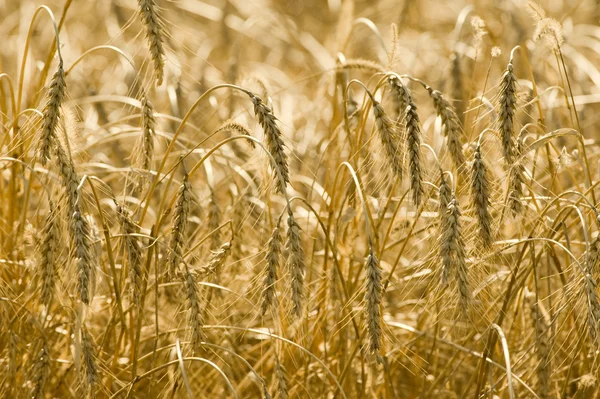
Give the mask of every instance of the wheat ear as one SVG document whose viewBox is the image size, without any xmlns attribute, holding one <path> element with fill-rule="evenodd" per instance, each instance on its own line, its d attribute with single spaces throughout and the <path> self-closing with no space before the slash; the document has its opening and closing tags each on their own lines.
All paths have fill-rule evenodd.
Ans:
<svg viewBox="0 0 600 399">
<path fill-rule="evenodd" d="M 472 201 L 475 211 L 478 225 L 479 239 L 484 248 L 489 248 L 493 242 L 492 227 L 492 218 L 489 211 L 490 201 L 490 192 L 487 167 L 482 157 L 481 148 L 481 144 L 478 142 L 474 152 L 474 157 L 471 170 L 471 187 Z"/>
<path fill-rule="evenodd" d="M 292 212 L 288 208 L 288 226 L 286 247 L 288 251 L 287 267 L 290 272 L 291 276 L 292 299 L 293 305 L 292 313 L 297 316 L 300 316 L 302 312 L 302 302 L 304 298 L 304 281 L 305 265 L 304 252 L 300 235 L 301 229 L 295 220 Z"/>
<path fill-rule="evenodd" d="M 191 331 L 191 338 L 190 340 L 193 351 L 197 351 L 201 347 L 201 343 L 204 339 L 203 329 L 204 322 L 201 304 L 201 295 L 194 275 L 186 266 L 184 280 L 188 311 L 189 311 L 188 324 Z"/>
<path fill-rule="evenodd" d="M 174 214 L 171 229 L 170 251 L 168 256 L 167 267 L 168 276 L 173 276 L 175 273 L 178 265 L 181 260 L 185 243 L 186 237 L 185 233 L 187 225 L 191 199 L 191 187 L 189 182 L 187 173 L 184 173 L 183 180 L 181 185 L 178 191 Z"/>
<path fill-rule="evenodd" d="M 43 123 L 42 132 L 38 149 L 38 155 L 41 163 L 45 166 L 50 157 L 53 143 L 56 139 L 56 130 L 59 118 L 61 105 L 64 99 L 66 87 L 65 76 L 62 60 L 61 59 L 57 71 L 52 78 L 47 97 L 47 102 L 43 111 Z"/>
<path fill-rule="evenodd" d="M 265 259 L 266 262 L 265 275 L 263 282 L 263 287 L 261 309 L 261 314 L 265 315 L 269 308 L 274 304 L 276 292 L 275 284 L 278 278 L 278 270 L 280 266 L 281 252 L 281 235 L 279 226 L 276 225 L 267 244 L 267 253 Z"/>
<path fill-rule="evenodd" d="M 29 397 L 33 399 L 43 399 L 45 396 L 45 386 L 50 375 L 50 367 L 51 365 L 49 351 L 47 344 L 44 342 L 33 367 L 33 374 L 32 383 L 33 387 Z"/>
<path fill-rule="evenodd" d="M 440 118 L 444 127 L 444 135 L 446 136 L 448 149 L 456 169 L 460 168 L 465 163 L 465 158 L 462 149 L 462 144 L 461 140 L 462 132 L 460 121 L 453 106 L 445 99 L 441 92 L 440 92 L 429 87 L 427 89 L 431 98 L 432 98 L 437 114 Z"/>
<path fill-rule="evenodd" d="M 399 133 L 396 125 L 386 113 L 380 102 L 373 99 L 373 113 L 379 135 L 389 162 L 393 171 L 397 178 L 402 179 L 403 171 L 403 152 L 401 147 L 402 139 L 401 134 Z"/>
<path fill-rule="evenodd" d="M 143 277 L 142 273 L 143 255 L 139 240 L 136 235 L 139 231 L 138 227 L 132 220 L 129 212 L 125 209 L 115 200 L 117 214 L 120 222 L 123 235 L 123 241 L 127 258 L 129 270 L 130 288 L 133 302 L 136 306 L 140 304 L 143 285 L 142 281 Z"/>
<path fill-rule="evenodd" d="M 369 351 L 379 359 L 382 343 L 382 338 L 381 315 L 380 308 L 382 300 L 382 273 L 379 265 L 379 261 L 371 249 L 365 263 L 366 281 L 366 288 L 364 297 L 365 307 L 365 312 L 367 320 L 367 328 L 369 344 Z"/>
<path fill-rule="evenodd" d="M 96 363 L 95 346 L 93 339 L 87 330 L 88 329 L 82 328 L 81 333 L 81 337 L 84 371 L 85 375 L 83 379 L 85 395 L 88 398 L 95 398 L 95 387 L 99 379 L 98 368 Z"/>
<path fill-rule="evenodd" d="M 55 289 L 55 283 L 57 276 L 56 264 L 57 258 L 57 252 L 60 238 L 58 229 L 54 205 L 51 201 L 49 204 L 49 212 L 45 219 L 39 253 L 38 268 L 42 281 L 42 285 L 40 295 L 40 302 L 45 306 L 49 305 Z"/>
<path fill-rule="evenodd" d="M 271 109 L 263 103 L 262 99 L 251 93 L 249 94 L 254 107 L 254 111 L 265 134 L 267 147 L 275 162 L 272 167 L 276 175 L 275 181 L 276 187 L 276 191 L 280 193 L 284 193 L 289 182 L 289 170 L 287 156 L 284 150 L 284 145 L 281 132 L 276 122 L 276 119 Z"/>
<path fill-rule="evenodd" d="M 146 36 L 148 43 L 150 52 L 154 66 L 154 73 L 157 86 L 161 86 L 164 76 L 164 64 L 165 52 L 163 42 L 163 32 L 164 26 L 159 13 L 159 9 L 154 0 L 138 0 L 139 12 L 146 31 Z"/>
<path fill-rule="evenodd" d="M 500 91 L 498 121 L 506 167 L 511 167 L 515 157 L 515 142 L 513 137 L 514 131 L 514 120 L 517 103 L 516 90 L 516 77 L 513 70 L 512 57 L 503 75 L 500 87 Z"/>
</svg>

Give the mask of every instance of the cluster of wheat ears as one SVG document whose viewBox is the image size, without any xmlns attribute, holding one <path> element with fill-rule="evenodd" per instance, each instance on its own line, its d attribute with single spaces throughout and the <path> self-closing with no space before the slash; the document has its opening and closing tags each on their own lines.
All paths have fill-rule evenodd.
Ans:
<svg viewBox="0 0 600 399">
<path fill-rule="evenodd" d="M 600 393 L 600 297 L 600 213 L 598 209 L 600 148 L 596 113 L 600 108 L 600 34 L 598 1 L 536 3 L 473 1 L 260 0 L 160 0 L 77 1 L 0 0 L 0 393 L 5 398 L 217 397 L 222 398 L 591 398 Z"/>
</svg>

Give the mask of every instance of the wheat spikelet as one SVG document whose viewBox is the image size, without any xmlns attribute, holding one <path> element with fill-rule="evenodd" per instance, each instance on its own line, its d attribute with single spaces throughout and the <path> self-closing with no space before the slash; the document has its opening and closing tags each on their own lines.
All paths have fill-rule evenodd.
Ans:
<svg viewBox="0 0 600 399">
<path fill-rule="evenodd" d="M 549 338 L 549 328 L 542 314 L 536 301 L 532 299 L 531 308 L 531 314 L 534 324 L 536 339 L 536 351 L 539 361 L 536 369 L 538 380 L 538 386 L 537 393 L 541 399 L 547 399 L 551 397 L 550 393 L 551 371 L 551 358 Z"/>
<path fill-rule="evenodd" d="M 33 369 L 33 377 L 31 382 L 33 386 L 31 393 L 30 392 L 29 398 L 36 399 L 40 398 L 41 399 L 45 398 L 45 386 L 47 382 L 48 378 L 50 374 L 50 365 L 51 367 L 49 352 L 46 342 L 44 342 L 36 360 Z"/>
<path fill-rule="evenodd" d="M 81 340 L 84 369 L 84 374 L 83 383 L 85 395 L 88 398 L 95 398 L 96 394 L 95 395 L 96 386 L 99 381 L 98 367 L 96 363 L 95 344 L 91 336 L 85 327 L 81 329 Z"/>
<path fill-rule="evenodd" d="M 448 183 L 444 171 L 440 169 L 440 176 L 439 195 L 438 216 L 440 220 L 440 228 L 442 232 L 447 218 L 447 209 L 449 204 L 452 199 L 452 189 Z"/>
<path fill-rule="evenodd" d="M 206 268 L 208 272 L 215 276 L 215 280 L 218 284 L 220 280 L 221 271 L 223 264 L 230 252 L 232 246 L 230 242 L 226 242 L 216 251 L 212 252 L 209 263 Z"/>
<path fill-rule="evenodd" d="M 168 256 L 167 265 L 167 270 L 168 276 L 173 276 L 180 261 L 182 256 L 186 238 L 185 233 L 187 225 L 191 199 L 191 187 L 189 182 L 187 173 L 184 173 L 183 180 L 181 185 L 178 191 L 174 214 L 171 229 L 170 251 Z"/>
<path fill-rule="evenodd" d="M 514 217 L 521 214 L 523 207 L 522 199 L 523 195 L 524 173 L 524 168 L 520 159 L 522 149 L 522 141 L 520 137 L 517 141 L 514 153 L 519 159 L 517 158 L 509 171 L 508 182 L 508 207 Z"/>
<path fill-rule="evenodd" d="M 201 343 L 204 339 L 204 335 L 202 329 L 204 324 L 202 308 L 201 307 L 201 295 L 194 274 L 187 268 L 185 268 L 184 282 L 187 302 L 188 312 L 189 312 L 188 323 L 191 333 L 190 343 L 194 352 L 201 347 Z"/>
<path fill-rule="evenodd" d="M 506 167 L 510 167 L 514 161 L 515 153 L 515 141 L 513 137 L 514 129 L 514 120 L 517 103 L 516 88 L 516 77 L 513 71 L 512 59 L 511 59 L 503 75 L 500 87 L 498 122 Z"/>
<path fill-rule="evenodd" d="M 600 304 L 597 291 L 597 283 L 594 277 L 588 271 L 584 271 L 584 284 L 583 289 L 587 304 L 587 321 L 588 329 L 592 343 L 596 346 L 600 345 L 599 341 L 600 339 L 599 331 L 600 327 Z"/>
<path fill-rule="evenodd" d="M 123 240 L 128 262 L 129 269 L 130 289 L 133 302 L 136 306 L 140 304 L 142 291 L 142 281 L 143 277 L 142 272 L 142 266 L 143 256 L 141 247 L 138 238 L 134 235 L 139 232 L 139 229 L 131 219 L 129 212 L 125 209 L 115 200 L 114 200 L 118 217 L 120 222 L 123 235 Z"/>
<path fill-rule="evenodd" d="M 440 250 L 440 255 L 442 262 L 442 283 L 447 285 L 449 273 L 453 272 L 457 282 L 459 294 L 459 302 L 462 311 L 467 311 L 470 297 L 465 252 L 465 247 L 462 236 L 460 218 L 461 214 L 458 202 L 454 194 L 452 194 L 452 198 L 448 205 L 442 227 L 443 230 L 440 239 L 441 243 Z"/>
<path fill-rule="evenodd" d="M 56 138 L 56 130 L 59 118 L 61 105 L 64 99 L 66 86 L 65 77 L 62 60 L 59 63 L 57 72 L 53 76 L 47 97 L 47 102 L 43 111 L 43 126 L 38 151 L 39 161 L 45 166 L 47 162 L 50 158 L 52 146 Z"/>
<path fill-rule="evenodd" d="M 369 344 L 369 352 L 379 358 L 382 345 L 382 333 L 380 308 L 382 300 L 382 275 L 378 260 L 371 250 L 366 260 L 365 266 L 366 278 L 366 288 L 364 298 L 365 303 L 364 308 L 367 320 L 367 328 Z"/>
<path fill-rule="evenodd" d="M 267 253 L 265 259 L 267 264 L 265 270 L 265 276 L 263 282 L 263 287 L 261 309 L 261 314 L 265 315 L 269 308 L 274 304 L 276 291 L 275 284 L 278 278 L 277 271 L 280 267 L 281 249 L 281 238 L 279 226 L 276 225 L 267 244 Z"/>
<path fill-rule="evenodd" d="M 488 248 L 493 242 L 492 227 L 492 218 L 489 211 L 490 199 L 490 192 L 487 168 L 483 160 L 481 150 L 481 144 L 478 143 L 474 152 L 474 158 L 471 171 L 471 190 L 473 207 L 474 207 L 478 225 L 478 239 L 484 248 Z"/>
<path fill-rule="evenodd" d="M 90 230 L 88 221 L 80 212 L 78 205 L 77 205 L 72 217 L 72 231 L 74 246 L 74 251 L 77 265 L 78 277 L 78 287 L 81 301 L 86 305 L 90 304 L 92 297 L 91 289 L 94 270 L 93 270 L 92 247 L 90 240 Z"/>
<path fill-rule="evenodd" d="M 276 191 L 280 193 L 284 193 L 289 182 L 289 170 L 287 158 L 284 149 L 284 144 L 282 138 L 282 134 L 276 122 L 276 119 L 271 109 L 263 103 L 261 98 L 251 93 L 251 99 L 254 106 L 254 111 L 265 134 L 267 147 L 275 162 L 272 167 L 276 174 L 275 179 Z"/>
<path fill-rule="evenodd" d="M 289 399 L 289 394 L 288 390 L 289 382 L 287 374 L 285 367 L 281 364 L 277 355 L 275 355 L 275 375 L 277 383 L 277 392 L 276 399 Z"/>
<path fill-rule="evenodd" d="M 418 207 L 421 203 L 423 191 L 423 187 L 421 171 L 420 158 L 421 132 L 419 119 L 416 105 L 411 97 L 408 105 L 405 111 L 407 153 L 409 161 L 409 166 L 410 184 L 412 192 L 413 202 Z"/>
<path fill-rule="evenodd" d="M 40 295 L 40 302 L 47 307 L 54 293 L 57 274 L 56 266 L 58 245 L 60 240 L 54 205 L 51 201 L 49 204 L 49 212 L 45 219 L 39 251 L 40 256 L 37 264 L 39 273 L 41 277 L 42 285 Z"/>
<path fill-rule="evenodd" d="M 403 152 L 401 146 L 402 138 L 394 123 L 385 112 L 381 104 L 375 100 L 372 100 L 373 104 L 373 112 L 378 132 L 389 162 L 393 171 L 397 178 L 402 179 L 403 171 Z"/>
<path fill-rule="evenodd" d="M 57 139 L 54 146 L 56 157 L 56 161 L 58 168 L 58 172 L 62 180 L 66 198 L 68 211 L 71 213 L 71 218 L 77 206 L 79 179 L 74 166 L 71 156 L 65 150 L 59 141 Z"/>
<path fill-rule="evenodd" d="M 465 158 L 462 149 L 462 141 L 461 143 L 462 130 L 459 119 L 453 106 L 443 97 L 442 93 L 429 87 L 428 90 L 429 94 L 433 101 L 436 112 L 440 118 L 444 127 L 444 134 L 447 139 L 448 150 L 456 168 L 460 168 L 465 163 Z"/>
<path fill-rule="evenodd" d="M 138 0 L 139 10 L 142 22 L 146 31 L 146 36 L 154 66 L 154 72 L 157 86 L 161 86 L 164 76 L 164 64 L 165 52 L 163 44 L 163 32 L 164 26 L 160 16 L 158 7 L 154 0 Z"/>
<path fill-rule="evenodd" d="M 408 106 L 411 99 L 410 93 L 406 87 L 402 82 L 400 78 L 395 75 L 389 75 L 387 81 L 387 82 L 393 95 L 392 97 L 394 106 L 393 113 L 397 116 L 398 120 L 397 121 L 399 125 L 403 120 L 405 111 Z"/>
<path fill-rule="evenodd" d="M 154 110 L 152 104 L 144 94 L 141 101 L 142 109 L 141 107 L 142 117 L 142 131 L 140 137 L 140 141 L 136 146 L 138 154 L 136 156 L 136 165 L 140 168 L 148 171 L 152 169 L 152 163 L 154 155 L 154 151 L 156 132 L 156 121 L 154 115 Z"/>
<path fill-rule="evenodd" d="M 288 251 L 287 267 L 290 272 L 291 276 L 292 299 L 293 305 L 292 313 L 297 316 L 300 316 L 302 312 L 302 302 L 304 298 L 304 280 L 305 266 L 304 253 L 300 234 L 301 228 L 296 222 L 291 211 L 288 211 L 288 226 L 286 247 Z"/>
</svg>

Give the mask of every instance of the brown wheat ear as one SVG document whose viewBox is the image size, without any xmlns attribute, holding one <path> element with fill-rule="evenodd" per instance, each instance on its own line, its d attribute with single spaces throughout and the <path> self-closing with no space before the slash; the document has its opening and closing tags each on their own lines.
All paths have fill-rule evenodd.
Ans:
<svg viewBox="0 0 600 399">
<path fill-rule="evenodd" d="M 56 130 L 58 123 L 60 112 L 60 108 L 64 99 L 66 86 L 65 77 L 62 60 L 60 60 L 57 72 L 54 75 L 51 82 L 47 97 L 47 102 L 43 111 L 43 126 L 38 151 L 39 161 L 45 166 L 50 157 L 53 144 L 56 139 Z"/>
<path fill-rule="evenodd" d="M 129 270 L 130 288 L 133 302 L 136 306 L 140 304 L 143 285 L 143 276 L 142 272 L 143 256 L 138 237 L 135 236 L 139 231 L 138 227 L 132 220 L 129 212 L 125 209 L 115 200 L 114 200 L 118 217 L 120 222 L 123 235 L 123 241 L 127 258 Z"/>
<path fill-rule="evenodd" d="M 44 306 L 48 306 L 54 293 L 57 275 L 57 252 L 60 239 L 54 204 L 50 201 L 49 206 L 49 212 L 46 217 L 43 229 L 39 252 L 38 270 L 41 277 L 42 285 L 40 295 L 40 301 Z"/>
<path fill-rule="evenodd" d="M 81 339 L 84 369 L 83 384 L 86 398 L 95 398 L 95 394 L 96 386 L 99 381 L 98 367 L 96 363 L 95 344 L 87 329 L 82 328 L 81 333 Z"/>
<path fill-rule="evenodd" d="M 411 97 L 409 101 L 409 104 L 405 111 L 406 134 L 407 150 L 409 161 L 409 171 L 412 194 L 414 205 L 418 207 L 421 203 L 423 192 L 423 186 L 421 170 L 420 157 L 421 133 L 420 123 L 416 105 Z"/>
<path fill-rule="evenodd" d="M 429 94 L 433 101 L 436 112 L 440 118 L 444 127 L 444 135 L 446 136 L 448 149 L 456 169 L 458 169 L 465 163 L 465 158 L 462 149 L 462 143 L 461 139 L 462 133 L 462 128 L 458 117 L 454 108 L 444 97 L 441 92 L 428 87 Z"/>
<path fill-rule="evenodd" d="M 183 251 L 186 240 L 185 230 L 186 231 L 191 200 L 191 187 L 189 182 L 187 173 L 185 172 L 182 183 L 178 191 L 174 214 L 171 229 L 170 249 L 167 262 L 167 275 L 169 279 L 175 274 L 177 267 L 182 259 Z"/>
<path fill-rule="evenodd" d="M 465 245 L 463 240 L 460 220 L 461 212 L 454 192 L 447 208 L 445 217 L 442 223 L 440 254 L 442 262 L 442 283 L 445 285 L 448 281 L 448 277 L 451 272 L 455 275 L 458 287 L 460 310 L 466 313 L 469 304 L 470 294 L 468 280 L 468 272 L 466 262 L 466 256 Z"/>
<path fill-rule="evenodd" d="M 286 247 L 288 251 L 287 267 L 291 275 L 292 298 L 293 306 L 292 313 L 297 316 L 300 316 L 302 312 L 302 304 L 304 297 L 304 280 L 305 266 L 304 251 L 302 246 L 302 242 L 300 234 L 301 230 L 300 227 L 295 220 L 291 209 L 288 213 L 288 226 Z"/>
<path fill-rule="evenodd" d="M 289 399 L 289 382 L 287 374 L 285 367 L 281 364 L 277 355 L 275 355 L 275 375 L 277 383 L 277 392 L 276 399 Z"/>
<path fill-rule="evenodd" d="M 367 320 L 367 328 L 369 344 L 369 351 L 379 359 L 382 346 L 382 339 L 381 312 L 380 307 L 381 307 L 383 287 L 382 284 L 382 274 L 378 259 L 371 250 L 366 260 L 365 266 L 366 278 L 366 288 L 364 298 L 365 308 L 364 308 Z"/>
<path fill-rule="evenodd" d="M 267 252 L 265 260 L 267 264 L 265 270 L 265 274 L 263 286 L 261 310 L 261 314 L 265 315 L 269 308 L 274 305 L 274 302 L 276 298 L 276 293 L 275 284 L 278 278 L 278 270 L 280 266 L 281 252 L 281 238 L 279 226 L 275 227 L 267 244 Z"/>
<path fill-rule="evenodd" d="M 517 104 L 516 87 L 516 77 L 513 70 L 512 58 L 503 75 L 500 87 L 500 91 L 498 121 L 506 167 L 510 167 L 514 161 L 515 155 L 515 141 L 513 136 L 514 132 L 514 121 Z"/>
<path fill-rule="evenodd" d="M 33 367 L 33 374 L 32 383 L 33 387 L 29 397 L 33 399 L 43 399 L 45 396 L 45 387 L 50 375 L 51 361 L 49 353 L 49 349 L 46 342 L 44 342 Z"/>
<path fill-rule="evenodd" d="M 509 171 L 508 180 L 508 207 L 514 217 L 515 217 L 521 214 L 523 210 L 523 204 L 522 200 L 523 194 L 524 177 L 525 169 L 523 165 L 523 160 L 521 156 L 523 146 L 521 138 L 519 138 L 516 143 L 515 154 L 516 158 L 512 166 Z"/>
<path fill-rule="evenodd" d="M 289 182 L 289 169 L 287 156 L 284 150 L 284 145 L 281 132 L 276 122 L 276 119 L 271 109 L 263 103 L 262 99 L 254 94 L 249 94 L 254 106 L 254 111 L 265 134 L 267 147 L 275 163 L 271 165 L 275 173 L 275 177 L 276 191 L 280 193 L 284 193 Z"/>
<path fill-rule="evenodd" d="M 191 336 L 190 341 L 192 349 L 194 352 L 198 351 L 204 338 L 203 328 L 204 322 L 201 301 L 202 299 L 195 275 L 186 267 L 185 269 L 184 282 L 188 309 L 189 313 L 188 322 L 188 326 L 191 332 Z"/>
<path fill-rule="evenodd" d="M 156 132 L 156 122 L 154 114 L 154 109 L 151 103 L 144 95 L 141 101 L 142 109 L 141 107 L 142 117 L 142 133 L 140 137 L 141 142 L 138 146 L 139 153 L 137 163 L 139 167 L 145 170 L 152 170 L 152 163 L 154 155 L 154 151 Z"/>
<path fill-rule="evenodd" d="M 550 329 L 543 316 L 535 299 L 533 299 L 531 305 L 531 314 L 534 326 L 536 339 L 535 343 L 536 347 L 536 352 L 539 362 L 536 369 L 538 380 L 538 387 L 537 392 L 540 398 L 541 399 L 548 399 L 552 396 L 550 394 L 551 384 L 551 357 L 549 337 Z"/>
<path fill-rule="evenodd" d="M 160 86 L 162 83 L 164 75 L 164 64 L 165 52 L 163 42 L 163 32 L 164 26 L 159 13 L 159 9 L 154 0 L 138 0 L 139 12 L 146 31 L 146 36 L 148 43 L 150 52 L 154 66 L 154 73 L 156 80 L 156 85 Z"/>
<path fill-rule="evenodd" d="M 492 223 L 492 218 L 489 211 L 490 201 L 490 192 L 487 168 L 482 157 L 480 142 L 475 149 L 471 172 L 471 187 L 472 201 L 477 219 L 479 240 L 484 248 L 489 248 L 493 242 Z"/>
<path fill-rule="evenodd" d="M 380 103 L 373 99 L 373 112 L 378 132 L 389 162 L 393 171 L 397 178 L 402 179 L 403 171 L 403 152 L 401 146 L 402 138 L 395 124 L 386 113 Z"/>
</svg>

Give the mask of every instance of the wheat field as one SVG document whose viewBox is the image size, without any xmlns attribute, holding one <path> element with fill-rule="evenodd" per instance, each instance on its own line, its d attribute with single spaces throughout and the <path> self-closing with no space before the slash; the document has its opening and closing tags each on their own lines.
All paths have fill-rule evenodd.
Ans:
<svg viewBox="0 0 600 399">
<path fill-rule="evenodd" d="M 596 0 L 495 0 L 251 0 L 0 0 L 0 398 L 15 398 L 593 398 L 600 394 L 600 211 L 600 2 Z"/>
</svg>

